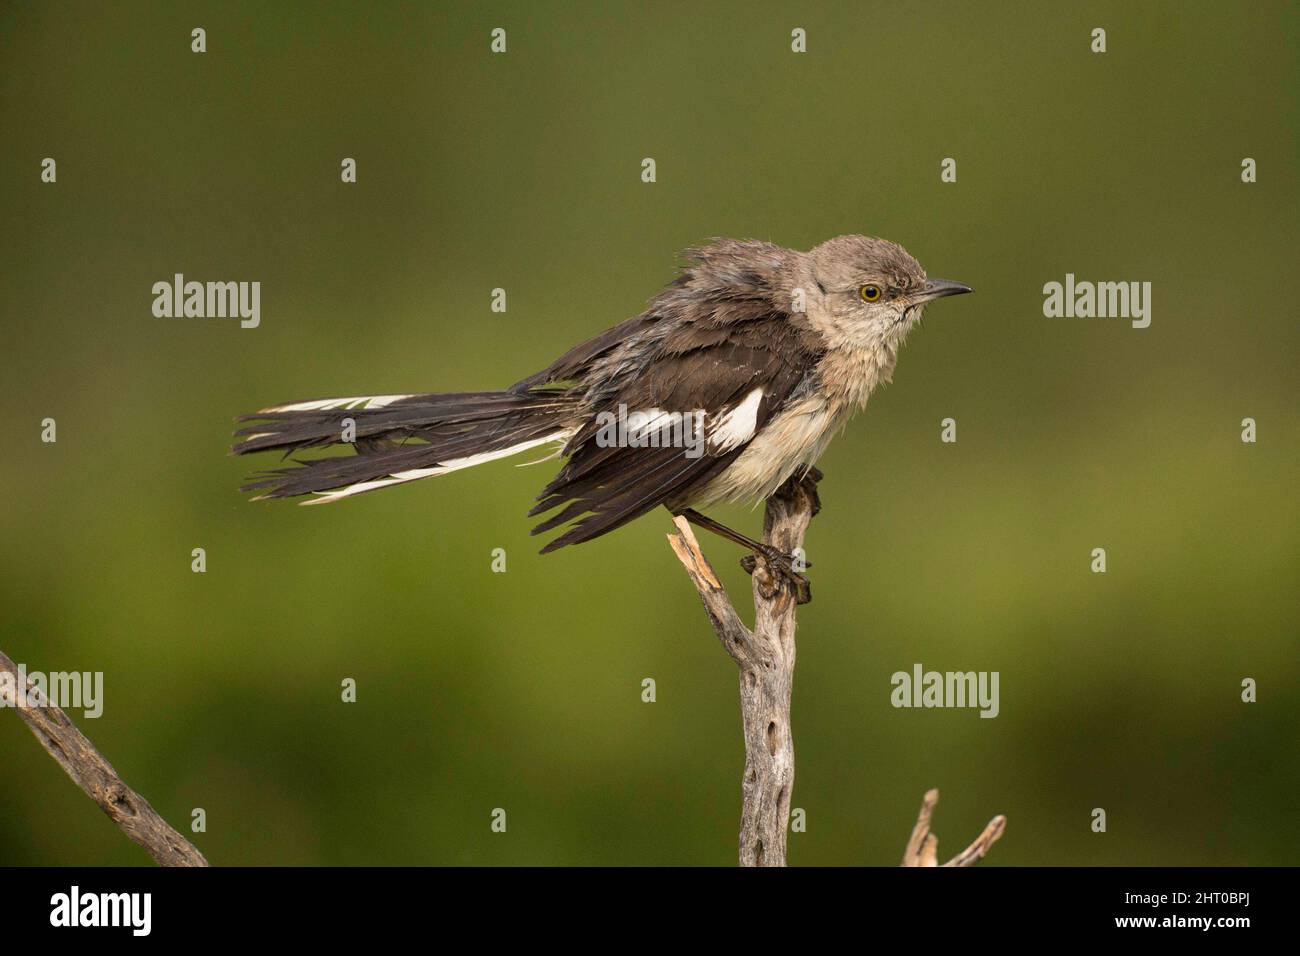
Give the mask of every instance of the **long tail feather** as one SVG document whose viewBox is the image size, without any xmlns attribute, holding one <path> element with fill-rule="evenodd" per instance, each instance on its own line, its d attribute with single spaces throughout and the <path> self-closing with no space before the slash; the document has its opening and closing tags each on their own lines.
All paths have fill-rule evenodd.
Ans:
<svg viewBox="0 0 1300 956">
<path fill-rule="evenodd" d="M 279 498 L 313 494 L 321 495 L 302 504 L 317 504 L 465 468 L 550 443 L 564 441 L 572 432 L 576 398 L 567 392 L 552 390 L 454 393 L 321 399 L 276 406 L 240 418 L 233 455 L 280 449 L 287 456 L 304 449 L 351 445 L 356 456 L 294 459 L 295 466 L 263 472 L 244 485 L 241 490 L 259 492 L 258 498 Z"/>
</svg>

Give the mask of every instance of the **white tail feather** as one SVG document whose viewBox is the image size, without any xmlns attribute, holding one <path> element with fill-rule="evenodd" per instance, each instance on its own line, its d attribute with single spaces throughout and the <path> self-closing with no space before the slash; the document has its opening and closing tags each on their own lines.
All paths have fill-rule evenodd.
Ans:
<svg viewBox="0 0 1300 956">
<path fill-rule="evenodd" d="M 332 502 L 353 495 L 376 489 L 460 470 L 509 456 L 551 442 L 564 442 L 572 434 L 572 430 L 562 430 L 540 438 L 529 440 L 507 448 L 491 452 L 486 452 L 451 460 L 430 468 L 412 469 L 395 473 L 385 478 L 371 480 L 324 492 L 317 492 L 318 497 L 300 502 L 303 505 L 315 505 Z"/>
<path fill-rule="evenodd" d="M 411 395 L 383 395 L 379 396 L 362 396 L 314 400 L 287 404 L 264 409 L 258 414 L 304 411 L 320 411 L 340 409 L 359 410 L 382 408 L 396 401 L 412 397 Z"/>
</svg>

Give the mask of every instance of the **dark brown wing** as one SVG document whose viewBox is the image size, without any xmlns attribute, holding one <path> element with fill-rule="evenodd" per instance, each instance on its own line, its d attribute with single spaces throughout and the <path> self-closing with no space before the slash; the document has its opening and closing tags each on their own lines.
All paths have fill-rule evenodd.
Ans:
<svg viewBox="0 0 1300 956">
<path fill-rule="evenodd" d="M 788 320 L 789 301 L 784 279 L 798 254 L 769 243 L 752 240 L 716 239 L 701 247 L 685 250 L 683 268 L 672 284 L 652 300 L 644 312 L 572 348 L 544 370 L 513 385 L 512 392 L 570 383 L 590 386 L 589 377 L 599 362 L 639 341 L 658 340 L 669 354 L 726 342 L 731 329 L 777 319 Z"/>
<path fill-rule="evenodd" d="M 664 338 L 652 360 L 604 399 L 604 404 L 568 444 L 569 462 L 541 494 L 532 515 L 558 508 L 562 509 L 533 530 L 534 535 L 573 521 L 569 530 L 543 548 L 543 553 L 600 536 L 659 506 L 684 498 L 690 489 L 703 486 L 731 464 L 805 379 L 818 357 L 802 349 L 786 315 L 769 315 L 729 337 L 702 336 L 709 344 L 694 345 L 690 328 Z M 600 441 L 601 411 L 616 416 L 620 405 L 632 412 L 654 408 L 670 412 L 704 411 L 706 437 L 720 413 L 741 403 L 756 388 L 762 389 L 752 433 L 728 448 L 705 438 L 702 453 L 692 457 L 687 447 L 632 447 Z"/>
<path fill-rule="evenodd" d="M 592 363 L 617 346 L 626 342 L 654 322 L 657 317 L 646 313 L 632 318 L 571 349 L 545 369 L 511 386 L 511 391 L 524 391 L 561 383 L 581 381 L 590 370 Z"/>
</svg>

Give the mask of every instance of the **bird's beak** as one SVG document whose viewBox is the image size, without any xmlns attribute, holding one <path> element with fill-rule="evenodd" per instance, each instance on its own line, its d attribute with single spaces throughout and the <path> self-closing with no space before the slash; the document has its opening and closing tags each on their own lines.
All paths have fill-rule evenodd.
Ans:
<svg viewBox="0 0 1300 956">
<path fill-rule="evenodd" d="M 937 298 L 973 292 L 969 286 L 955 281 L 939 279 L 929 279 L 920 291 L 912 295 L 911 299 L 915 303 L 925 303 Z"/>
</svg>

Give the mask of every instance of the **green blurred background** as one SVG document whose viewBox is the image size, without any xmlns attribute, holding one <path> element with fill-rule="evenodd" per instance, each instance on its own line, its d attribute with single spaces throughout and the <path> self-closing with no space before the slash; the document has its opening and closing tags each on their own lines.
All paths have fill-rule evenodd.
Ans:
<svg viewBox="0 0 1300 956">
<path fill-rule="evenodd" d="M 0 165 L 5 465 L 0 471 L 0 648 L 32 669 L 105 671 L 105 716 L 79 722 L 126 778 L 179 828 L 202 806 L 209 829 L 194 840 L 215 864 L 732 864 L 742 758 L 735 675 L 667 545 L 662 511 L 593 544 L 540 558 L 524 512 L 553 466 L 494 465 L 318 509 L 249 503 L 236 487 L 261 462 L 226 457 L 232 416 L 272 403 L 323 396 L 503 387 L 641 308 L 673 275 L 677 250 L 715 234 L 805 247 L 850 231 L 902 242 L 935 275 L 970 282 L 979 294 L 937 304 L 906 347 L 896 376 L 822 459 L 824 508 L 808 538 L 816 600 L 801 612 L 793 727 L 807 832 L 791 836 L 792 864 L 895 864 L 928 786 L 944 794 L 935 822 L 943 856 L 957 851 L 998 811 L 1011 822 L 988 864 L 1293 864 L 1297 842 L 1297 280 L 1298 7 L 1289 3 L 725 3 L 164 4 L 0 5 Z M 65 777 L 14 715 L 0 712 L 0 864 L 149 862 Z M 262 282 L 262 327 L 151 316 L 153 282 L 187 277 Z M 1069 272 L 1083 279 L 1152 281 L 1153 324 L 1043 318 L 1041 286 Z M 913 666 L 1001 672 L 1001 714 L 891 708 L 889 676 Z M 705 542 L 742 608 L 746 582 L 729 545 Z M 761 512 L 722 508 L 717 516 L 756 530 Z M 507 28 L 508 53 L 489 54 L 489 30 Z M 1092 548 L 1107 548 L 1109 573 L 1089 573 Z M 957 158 L 958 183 L 940 184 L 939 162 Z M 340 183 L 341 158 L 357 158 L 358 183 Z M 1094 26 L 1107 28 L 1109 53 L 1089 52 Z M 1239 441 L 1244 416 L 1258 419 L 1258 444 Z M 790 53 L 792 28 L 807 29 L 809 53 Z M 207 548 L 208 573 L 190 572 L 191 548 Z M 1259 681 L 1259 703 L 1240 702 L 1243 677 Z M 339 702 L 342 678 L 358 680 L 358 703 Z M 1239 181 L 1244 156 L 1258 160 L 1258 184 Z M 56 185 L 38 181 L 45 156 L 58 160 Z M 492 288 L 508 290 L 508 313 L 489 311 Z M 38 440 L 44 417 L 57 419 L 57 445 Z M 939 420 L 952 416 L 959 442 L 940 443 Z M 1090 832 L 1092 808 L 1107 809 L 1108 833 Z M 507 550 L 508 573 L 491 573 L 491 549 Z M 658 183 L 639 181 L 645 156 L 657 159 Z M 489 830 L 494 807 L 508 811 L 507 834 Z M 208 53 L 189 52 L 196 26 L 206 28 Z M 657 703 L 640 701 L 645 677 L 657 681 Z"/>
</svg>

